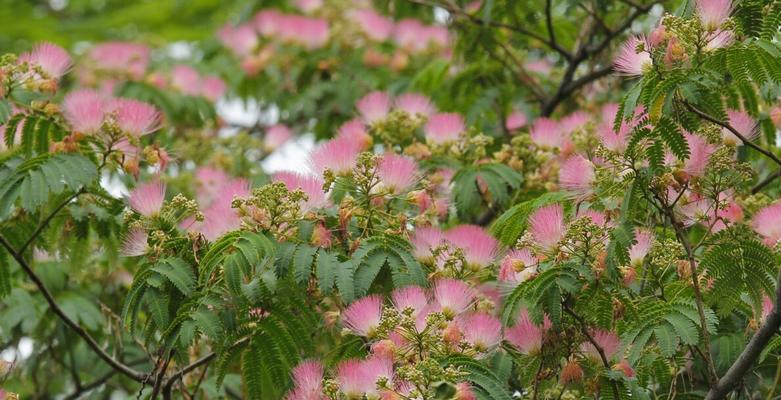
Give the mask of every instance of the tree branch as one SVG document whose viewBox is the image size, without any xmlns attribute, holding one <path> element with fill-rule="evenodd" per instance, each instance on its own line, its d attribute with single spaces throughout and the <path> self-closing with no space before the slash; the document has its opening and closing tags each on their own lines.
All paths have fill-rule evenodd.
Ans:
<svg viewBox="0 0 781 400">
<path fill-rule="evenodd" d="M 564 305 L 564 311 L 575 319 L 576 319 L 579 324 L 580 330 L 597 351 L 605 368 L 608 370 L 612 369 L 610 365 L 603 348 L 598 344 L 589 331 L 585 320 L 574 312 L 565 302 Z M 615 400 L 616 399 L 620 399 L 619 392 L 616 382 L 609 378 Z"/>
<path fill-rule="evenodd" d="M 28 247 L 29 247 L 45 228 L 48 224 L 55 216 L 55 215 L 72 201 L 82 194 L 86 193 L 86 189 L 83 187 L 67 198 L 56 207 L 42 222 L 31 235 L 26 242 L 22 245 L 18 251 L 19 254 L 23 254 Z"/>
<path fill-rule="evenodd" d="M 755 194 L 759 192 L 776 179 L 781 177 L 781 169 L 779 169 L 769 175 L 752 188 L 751 193 Z"/>
</svg>

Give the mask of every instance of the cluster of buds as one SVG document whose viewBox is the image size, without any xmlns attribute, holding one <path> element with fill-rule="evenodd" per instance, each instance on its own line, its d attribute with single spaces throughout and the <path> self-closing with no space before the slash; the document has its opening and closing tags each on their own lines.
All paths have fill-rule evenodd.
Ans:
<svg viewBox="0 0 781 400">
<path fill-rule="evenodd" d="M 252 189 L 250 197 L 244 198 L 234 197 L 231 207 L 239 211 L 239 215 L 243 218 L 242 227 L 248 230 L 261 230 L 270 232 L 279 240 L 283 240 L 292 236 L 297 232 L 298 222 L 302 219 L 301 202 L 306 201 L 308 197 L 302 190 L 298 189 L 291 191 L 282 182 L 276 182 Z"/>
</svg>

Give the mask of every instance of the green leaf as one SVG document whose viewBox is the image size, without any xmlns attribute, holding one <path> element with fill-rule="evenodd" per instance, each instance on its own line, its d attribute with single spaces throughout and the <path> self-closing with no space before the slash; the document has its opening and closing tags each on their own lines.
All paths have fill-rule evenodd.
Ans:
<svg viewBox="0 0 781 400">
<path fill-rule="evenodd" d="M 162 275 L 170 282 L 185 296 L 189 296 L 195 288 L 195 277 L 191 267 L 181 259 L 177 258 L 168 258 L 160 261 L 152 270 Z"/>
<path fill-rule="evenodd" d="M 318 281 L 318 285 L 321 291 L 325 294 L 329 294 L 332 290 L 335 284 L 340 264 L 335 254 L 329 253 L 323 250 L 318 253 L 316 265 L 316 274 Z"/>
</svg>

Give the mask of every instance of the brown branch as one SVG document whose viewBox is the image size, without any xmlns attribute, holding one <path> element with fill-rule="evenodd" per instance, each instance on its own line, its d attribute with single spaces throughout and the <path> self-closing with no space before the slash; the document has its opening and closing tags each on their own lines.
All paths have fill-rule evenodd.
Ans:
<svg viewBox="0 0 781 400">
<path fill-rule="evenodd" d="M 163 395 L 165 399 L 167 395 L 169 396 L 174 383 L 185 375 L 203 365 L 210 363 L 218 355 L 212 351 L 179 370 L 168 378 L 163 386 Z M 250 338 L 243 338 L 234 343 L 231 347 L 232 348 L 245 344 Z"/>
<path fill-rule="evenodd" d="M 603 348 L 598 344 L 589 331 L 585 320 L 574 312 L 566 303 L 563 303 L 564 311 L 575 319 L 579 324 L 580 330 L 587 339 L 594 347 L 597 351 L 605 368 L 611 371 L 611 367 Z M 609 378 L 615 400 L 616 399 L 620 399 L 619 392 L 616 382 Z"/>
<path fill-rule="evenodd" d="M 77 191 L 62 202 L 47 216 L 31 235 L 26 242 L 22 245 L 18 251 L 19 254 L 23 254 L 28 247 L 29 247 L 45 228 L 48 224 L 55 216 L 55 215 L 72 201 L 82 194 L 86 193 L 86 189 L 83 187 Z"/>
<path fill-rule="evenodd" d="M 755 194 L 759 192 L 776 179 L 781 177 L 781 169 L 779 169 L 769 175 L 752 188 L 751 193 Z"/>
</svg>

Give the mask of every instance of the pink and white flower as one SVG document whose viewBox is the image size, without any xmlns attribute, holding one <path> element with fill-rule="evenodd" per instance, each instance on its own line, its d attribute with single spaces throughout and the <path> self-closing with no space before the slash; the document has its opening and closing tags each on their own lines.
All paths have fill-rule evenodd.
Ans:
<svg viewBox="0 0 781 400">
<path fill-rule="evenodd" d="M 545 332 L 550 326 L 550 322 L 545 316 L 542 326 L 535 325 L 531 319 L 527 310 L 521 310 L 517 321 L 513 326 L 505 330 L 505 340 L 511 344 L 523 354 L 533 355 L 539 352 L 542 346 L 543 338 Z"/>
<path fill-rule="evenodd" d="M 485 313 L 470 313 L 470 314 L 459 316 L 456 321 L 465 341 L 472 345 L 478 352 L 483 353 L 495 348 L 502 341 L 502 323 L 495 317 Z"/>
<path fill-rule="evenodd" d="M 382 15 L 371 9 L 361 9 L 350 12 L 350 16 L 360 27 L 369 39 L 378 42 L 383 42 L 389 39 L 392 34 L 395 27 L 395 23 L 392 19 Z"/>
<path fill-rule="evenodd" d="M 121 251 L 122 254 L 129 257 L 144 255 L 148 249 L 148 235 L 145 230 L 138 228 L 131 228 L 122 240 Z"/>
<path fill-rule="evenodd" d="M 342 314 L 342 322 L 344 326 L 358 336 L 367 337 L 371 337 L 376 329 L 379 325 L 381 320 L 383 307 L 383 298 L 379 295 L 371 295 L 362 298 L 351 304 Z"/>
<path fill-rule="evenodd" d="M 286 400 L 324 400 L 322 382 L 324 374 L 324 370 L 323 365 L 318 361 L 312 360 L 308 360 L 302 362 L 292 370 L 292 377 L 294 388 L 286 395 Z"/>
<path fill-rule="evenodd" d="M 441 308 L 442 312 L 451 317 L 453 317 L 467 310 L 474 302 L 477 296 L 477 291 L 464 281 L 447 278 L 436 280 L 433 286 L 433 295 L 434 299 Z"/>
<path fill-rule="evenodd" d="M 633 267 L 639 267 L 650 250 L 653 242 L 653 236 L 649 230 L 637 228 L 634 233 L 635 235 L 635 243 L 630 247 L 629 252 L 630 262 Z"/>
<path fill-rule="evenodd" d="M 528 120 L 526 114 L 520 111 L 513 111 L 506 119 L 505 126 L 508 131 L 516 131 L 522 128 L 527 125 Z"/>
<path fill-rule="evenodd" d="M 357 109 L 366 123 L 370 124 L 385 119 L 390 111 L 391 107 L 391 99 L 387 92 L 376 91 L 368 94 L 359 100 L 356 104 Z"/>
<path fill-rule="evenodd" d="M 733 8 L 731 0 L 696 0 L 696 11 L 704 27 L 709 30 L 714 30 L 720 27 L 727 18 L 729 18 Z"/>
<path fill-rule="evenodd" d="M 323 189 L 324 182 L 322 178 L 312 175 L 306 175 L 295 172 L 287 171 L 281 171 L 274 174 L 273 180 L 284 183 L 287 188 L 292 191 L 300 189 L 306 194 L 308 198 L 302 205 L 302 211 L 309 211 L 329 206 L 329 201 L 327 196 Z"/>
<path fill-rule="evenodd" d="M 645 41 L 642 37 L 632 36 L 622 45 L 618 56 L 614 61 L 613 66 L 615 71 L 622 75 L 633 76 L 637 76 L 641 75 L 649 69 L 652 65 L 652 59 L 646 48 L 638 52 L 638 48 L 645 45 Z"/>
<path fill-rule="evenodd" d="M 763 242 L 770 247 L 775 246 L 781 239 L 781 202 L 777 202 L 759 210 L 752 219 L 752 227 L 759 235 L 763 237 Z"/>
<path fill-rule="evenodd" d="M 94 134 L 101 130 L 104 119 L 106 108 L 105 100 L 97 91 L 89 89 L 80 89 L 67 94 L 63 102 L 63 113 L 66 120 L 75 131 L 87 134 Z"/>
<path fill-rule="evenodd" d="M 426 262 L 432 262 L 434 258 L 432 252 L 432 250 L 444 243 L 444 234 L 440 229 L 433 227 L 424 227 L 417 227 L 411 236 L 410 241 L 413 247 L 413 255 L 419 260 Z"/>
<path fill-rule="evenodd" d="M 529 231 L 537 244 L 547 251 L 554 249 L 563 238 L 566 232 L 566 226 L 564 220 L 564 212 L 562 206 L 557 204 L 553 204 L 540 208 L 530 215 L 528 220 L 529 226 Z"/>
<path fill-rule="evenodd" d="M 704 175 L 708 163 L 711 155 L 716 150 L 716 146 L 707 142 L 704 137 L 694 134 L 685 134 L 685 137 L 688 143 L 690 151 L 690 155 L 684 164 L 683 170 L 690 176 L 700 176 Z"/>
<path fill-rule="evenodd" d="M 530 130 L 530 136 L 533 143 L 542 148 L 558 148 L 562 145 L 564 140 L 563 133 L 559 124 L 559 123 L 549 118 L 541 117 L 534 120 Z"/>
<path fill-rule="evenodd" d="M 281 124 L 275 124 L 267 129 L 266 133 L 263 139 L 263 144 L 267 151 L 272 151 L 278 148 L 291 139 L 293 135 L 289 127 L 285 125 Z"/>
<path fill-rule="evenodd" d="M 393 369 L 393 361 L 387 358 L 375 357 L 364 360 L 353 359 L 344 361 L 337 366 L 335 376 L 337 382 L 339 386 L 340 392 L 350 399 L 355 398 L 359 398 L 364 395 L 371 398 L 377 398 L 379 393 L 377 389 L 377 381 L 381 378 L 387 379 L 389 385 L 392 386 L 394 374 Z"/>
<path fill-rule="evenodd" d="M 415 116 L 419 114 L 427 117 L 434 113 L 436 109 L 428 97 L 418 93 L 406 93 L 399 96 L 395 99 L 395 106 L 396 108 L 409 114 Z"/>
<path fill-rule="evenodd" d="M 380 159 L 377 167 L 377 171 L 381 184 L 393 194 L 397 194 L 406 191 L 414 186 L 418 179 L 418 174 L 417 163 L 412 159 L 408 157 L 391 153 L 386 153 Z"/>
<path fill-rule="evenodd" d="M 408 287 L 399 288 L 394 290 L 391 295 L 392 301 L 394 306 L 399 312 L 403 312 L 406 308 L 410 308 L 414 310 L 413 317 L 417 317 L 429 304 L 429 299 L 424 289 L 418 286 L 406 286 Z"/>
<path fill-rule="evenodd" d="M 728 110 L 727 113 L 729 126 L 731 126 L 744 138 L 749 141 L 755 140 L 759 133 L 756 121 L 745 112 L 732 110 Z M 722 128 L 722 137 L 725 144 L 734 145 L 742 145 L 743 143 L 739 137 L 726 128 Z"/>
<path fill-rule="evenodd" d="M 44 42 L 36 45 L 30 52 L 20 55 L 19 60 L 25 62 L 36 65 L 50 78 L 54 79 L 58 79 L 64 75 L 69 70 L 72 65 L 72 59 L 66 50 L 54 44 Z"/>
<path fill-rule="evenodd" d="M 580 155 L 574 155 L 566 160 L 561 166 L 559 172 L 559 183 L 562 188 L 571 193 L 581 200 L 593 194 L 593 186 L 596 176 L 593 163 Z"/>
<path fill-rule="evenodd" d="M 432 143 L 441 144 L 457 141 L 462 133 L 465 131 L 464 120 L 460 114 L 456 113 L 437 113 L 430 116 L 423 129 L 427 140 Z"/>
<path fill-rule="evenodd" d="M 617 354 L 620 348 L 620 338 L 614 332 L 602 330 L 596 330 L 591 332 L 591 335 L 594 341 L 602 350 L 606 358 L 610 360 Z M 598 350 L 591 342 L 587 341 L 581 345 L 581 350 L 586 356 L 595 360 L 601 361 L 601 357 Z"/>
<path fill-rule="evenodd" d="M 354 167 L 361 150 L 361 144 L 350 140 L 347 138 L 342 137 L 329 140 L 319 145 L 310 155 L 310 165 L 316 173 L 322 174 L 327 168 L 338 175 L 344 175 L 350 173 Z"/>
<path fill-rule="evenodd" d="M 453 227 L 445 232 L 445 237 L 446 241 L 457 247 L 463 249 L 464 256 L 468 264 L 476 266 L 484 267 L 492 263 L 496 257 L 499 245 L 498 241 L 494 238 L 481 227 L 476 225 L 463 224 Z"/>
<path fill-rule="evenodd" d="M 133 99 L 117 98 L 112 101 L 110 105 L 111 112 L 115 115 L 117 126 L 124 132 L 135 137 L 139 137 L 151 133 L 160 127 L 161 122 L 161 118 L 160 114 L 155 107 L 147 103 Z"/>
<path fill-rule="evenodd" d="M 514 249 L 507 253 L 502 260 L 498 276 L 499 281 L 509 282 L 513 284 L 518 284 L 526 281 L 532 277 L 537 273 L 537 265 L 540 261 L 527 249 L 522 249 L 518 250 Z"/>
<path fill-rule="evenodd" d="M 135 211 L 140 214 L 147 217 L 152 217 L 158 214 L 162 207 L 165 197 L 166 187 L 164 183 L 157 181 L 145 183 L 140 184 L 130 192 L 128 199 L 129 206 Z"/>
</svg>

